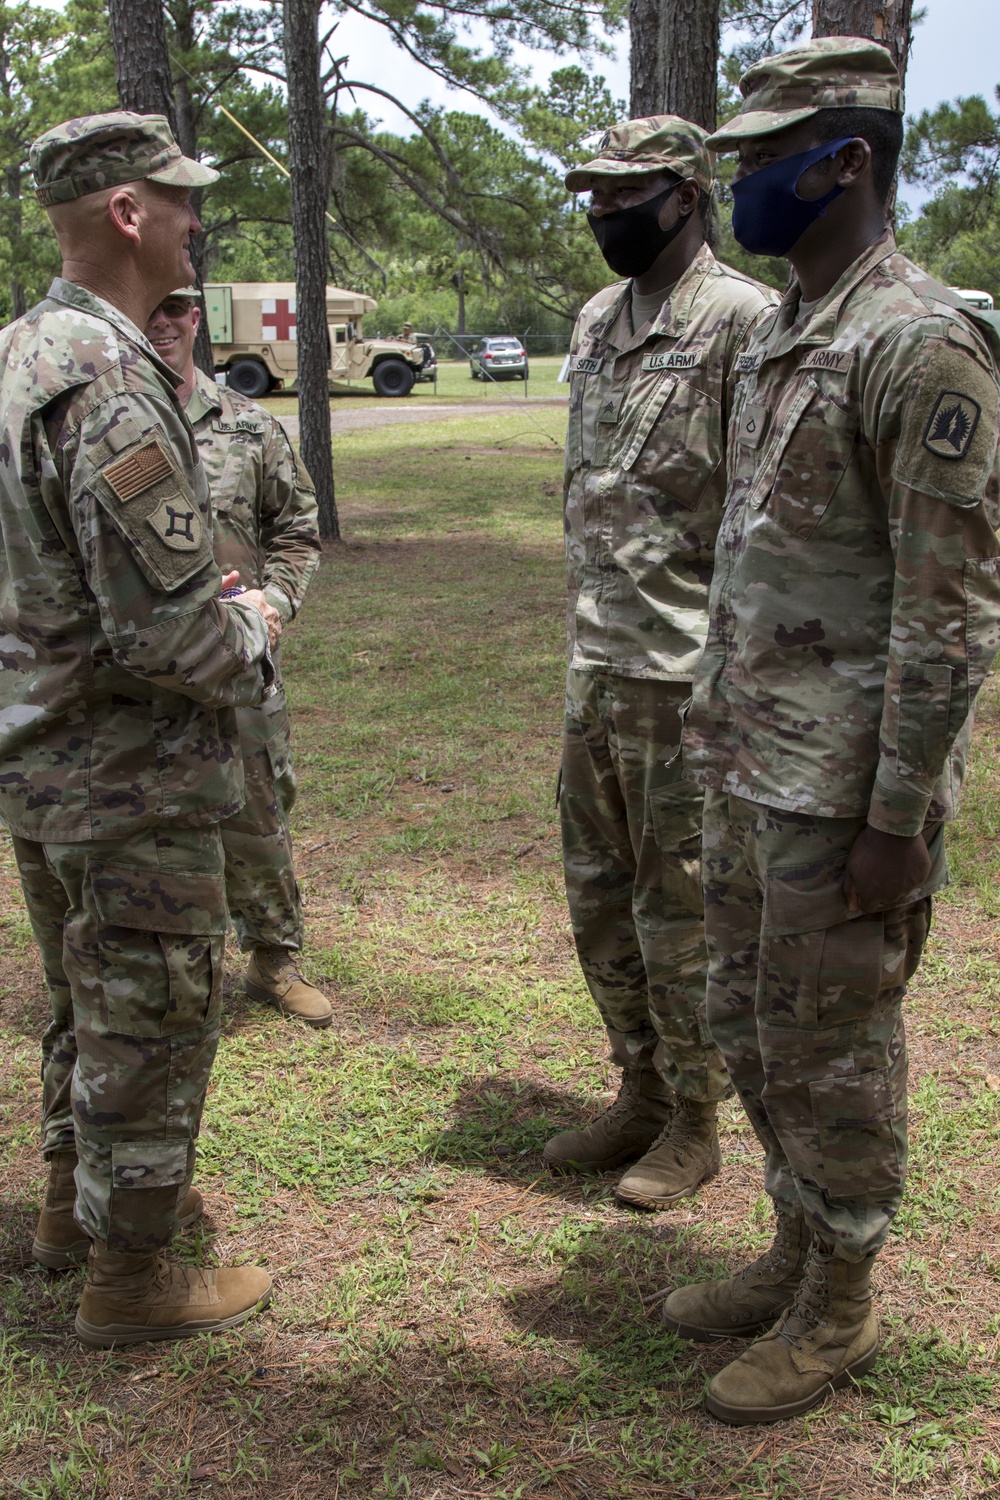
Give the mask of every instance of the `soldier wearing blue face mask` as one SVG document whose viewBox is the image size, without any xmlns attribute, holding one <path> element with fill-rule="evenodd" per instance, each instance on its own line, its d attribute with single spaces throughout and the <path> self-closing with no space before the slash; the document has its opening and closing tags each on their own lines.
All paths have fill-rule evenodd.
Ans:
<svg viewBox="0 0 1000 1500">
<path fill-rule="evenodd" d="M 709 637 L 695 676 L 682 744 L 685 772 L 706 790 L 703 835 L 709 1026 L 764 1152 L 764 1186 L 774 1205 L 778 1230 L 770 1250 L 733 1278 L 676 1289 L 664 1302 L 664 1322 L 680 1336 L 705 1341 L 763 1335 L 710 1381 L 706 1403 L 717 1417 L 738 1424 L 800 1416 L 870 1369 L 879 1350 L 870 1274 L 902 1200 L 906 1158 L 906 1046 L 901 1003 L 928 934 L 932 895 L 947 881 L 942 824 L 955 815 L 971 707 L 996 651 L 1000 606 L 997 350 L 964 303 L 897 252 L 885 215 L 903 135 L 903 98 L 889 52 L 866 38 L 833 37 L 763 60 L 742 78 L 743 108 L 707 144 L 740 153 L 732 217 L 736 238 L 753 253 L 787 254 L 795 275 L 777 311 L 762 321 L 741 358 L 729 432 L 730 468 L 709 604 Z"/>
</svg>

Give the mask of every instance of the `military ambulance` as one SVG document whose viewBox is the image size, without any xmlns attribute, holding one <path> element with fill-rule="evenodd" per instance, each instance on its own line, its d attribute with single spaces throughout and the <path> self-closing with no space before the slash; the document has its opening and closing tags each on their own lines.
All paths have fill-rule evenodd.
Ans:
<svg viewBox="0 0 1000 1500">
<path fill-rule="evenodd" d="M 296 289 L 294 283 L 211 283 L 204 285 L 204 297 L 217 375 L 224 372 L 227 384 L 241 394 L 256 399 L 273 390 L 295 388 L 297 374 Z M 410 339 L 362 337 L 360 320 L 378 306 L 375 300 L 363 294 L 330 286 L 326 290 L 330 382 L 371 379 L 380 396 L 406 396 L 417 381 L 433 379 L 433 351 Z"/>
</svg>

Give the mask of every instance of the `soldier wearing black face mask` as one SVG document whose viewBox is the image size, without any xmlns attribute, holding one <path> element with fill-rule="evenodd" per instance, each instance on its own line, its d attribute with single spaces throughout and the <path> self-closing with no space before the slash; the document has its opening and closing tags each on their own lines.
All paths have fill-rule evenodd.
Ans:
<svg viewBox="0 0 1000 1500">
<path fill-rule="evenodd" d="M 730 1085 L 704 1021 L 706 963 L 699 870 L 701 793 L 679 775 L 680 713 L 707 630 L 707 597 L 726 474 L 726 424 L 737 357 L 774 294 L 717 262 L 705 242 L 705 219 L 713 188 L 713 163 L 703 130 L 674 116 L 659 116 L 619 125 L 605 135 L 597 159 L 568 174 L 567 188 L 592 194 L 588 220 L 606 261 L 626 281 L 607 287 L 586 306 L 574 331 L 565 500 L 569 593 L 569 663 L 560 807 L 567 892 L 580 962 L 623 1077 L 617 1101 L 587 1128 L 557 1134 L 545 1148 L 546 1163 L 558 1170 L 603 1171 L 642 1157 L 616 1187 L 621 1201 L 650 1209 L 670 1206 L 716 1174 L 720 1163 L 714 1114 Z"/>
</svg>

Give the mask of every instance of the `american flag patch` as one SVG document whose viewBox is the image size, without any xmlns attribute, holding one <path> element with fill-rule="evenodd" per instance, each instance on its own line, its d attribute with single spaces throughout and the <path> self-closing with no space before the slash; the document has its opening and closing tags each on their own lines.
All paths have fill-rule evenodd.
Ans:
<svg viewBox="0 0 1000 1500">
<path fill-rule="evenodd" d="M 151 487 L 157 481 L 171 476 L 174 472 L 171 462 L 157 441 L 153 440 L 113 463 L 103 470 L 103 474 L 121 501 L 128 502 Z"/>
</svg>

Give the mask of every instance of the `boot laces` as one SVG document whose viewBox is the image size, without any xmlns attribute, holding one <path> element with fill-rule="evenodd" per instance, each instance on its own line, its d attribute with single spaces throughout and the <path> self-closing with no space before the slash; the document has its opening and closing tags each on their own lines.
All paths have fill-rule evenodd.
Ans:
<svg viewBox="0 0 1000 1500">
<path fill-rule="evenodd" d="M 787 1270 L 791 1260 L 792 1240 L 795 1221 L 792 1216 L 779 1211 L 777 1217 L 778 1222 L 774 1239 L 770 1247 L 759 1257 L 743 1269 L 739 1274 L 739 1280 L 744 1282 L 752 1278 L 773 1273 L 778 1275 Z"/>
<path fill-rule="evenodd" d="M 600 1117 L 601 1120 L 610 1123 L 619 1119 L 635 1114 L 638 1101 L 638 1091 L 635 1081 L 630 1073 L 626 1069 L 623 1073 L 621 1084 L 617 1096 Z"/>
<path fill-rule="evenodd" d="M 654 1148 L 663 1145 L 667 1145 L 680 1152 L 697 1137 L 699 1121 L 687 1110 L 682 1096 L 678 1096 L 669 1119 L 654 1143 Z"/>
<path fill-rule="evenodd" d="M 157 1259 L 157 1266 L 153 1281 L 154 1292 L 159 1296 L 168 1297 L 177 1287 L 179 1283 L 191 1286 L 200 1286 L 202 1290 L 206 1290 L 210 1283 L 211 1272 L 206 1269 L 173 1261 L 166 1254 L 160 1254 Z"/>
<path fill-rule="evenodd" d="M 781 1332 L 795 1348 L 801 1348 L 803 1340 L 817 1328 L 826 1327 L 831 1291 L 828 1269 L 829 1256 L 817 1251 L 814 1246 L 807 1257 L 802 1279 L 794 1303 L 785 1316 Z"/>
<path fill-rule="evenodd" d="M 278 956 L 273 956 L 276 950 L 266 950 L 266 956 L 258 960 L 258 965 L 267 977 L 277 980 L 285 980 L 305 982 L 295 953 L 290 950 L 277 950 Z"/>
</svg>

